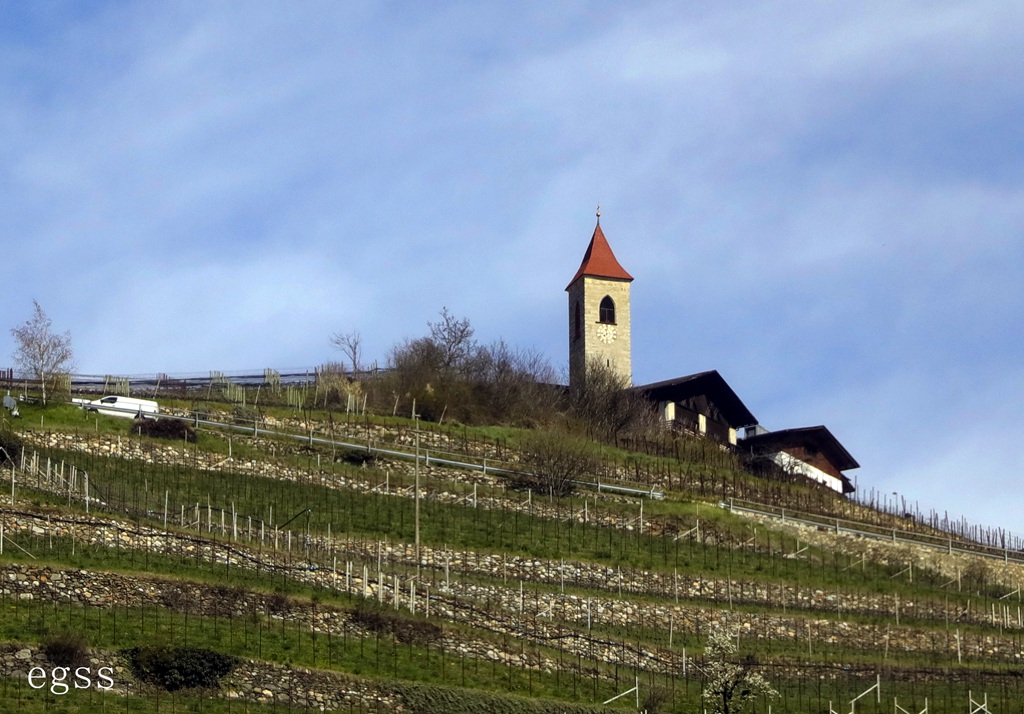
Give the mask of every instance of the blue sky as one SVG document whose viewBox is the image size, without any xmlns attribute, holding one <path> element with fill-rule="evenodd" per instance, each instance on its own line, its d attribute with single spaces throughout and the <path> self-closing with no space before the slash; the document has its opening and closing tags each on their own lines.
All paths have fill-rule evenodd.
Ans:
<svg viewBox="0 0 1024 714">
<path fill-rule="evenodd" d="M 565 285 L 579 264 L 601 202 L 603 230 L 633 282 L 634 378 L 637 384 L 717 368 L 768 429 L 826 424 L 860 462 L 858 484 L 1021 533 L 1022 462 L 1015 432 L 1024 421 L 1024 292 L 1020 280 L 1024 259 L 1024 5 L 1004 1 L 839 3 L 753 2 L 716 3 L 24 2 L 0 0 L 0 278 L 5 286 L 0 323 L 12 327 L 28 318 L 35 297 L 60 329 L 71 329 L 80 372 L 114 374 L 307 367 L 340 357 L 327 342 L 331 332 L 360 329 L 368 356 L 383 361 L 391 344 L 422 333 L 443 306 L 471 319 L 480 338 L 540 349 L 559 368 L 567 365 Z M 14 351 L 7 329 L 0 332 L 0 356 Z"/>
</svg>

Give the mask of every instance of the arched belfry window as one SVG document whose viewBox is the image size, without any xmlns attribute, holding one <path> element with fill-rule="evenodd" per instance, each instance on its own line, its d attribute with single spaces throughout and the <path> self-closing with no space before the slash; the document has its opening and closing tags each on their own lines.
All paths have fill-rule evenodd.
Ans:
<svg viewBox="0 0 1024 714">
<path fill-rule="evenodd" d="M 615 305 L 610 296 L 605 296 L 601 301 L 599 308 L 599 322 L 606 324 L 615 324 Z"/>
<path fill-rule="evenodd" d="M 582 333 L 582 324 L 581 307 L 578 299 L 575 303 L 574 312 L 574 324 L 573 339 L 576 340 L 580 338 Z"/>
</svg>

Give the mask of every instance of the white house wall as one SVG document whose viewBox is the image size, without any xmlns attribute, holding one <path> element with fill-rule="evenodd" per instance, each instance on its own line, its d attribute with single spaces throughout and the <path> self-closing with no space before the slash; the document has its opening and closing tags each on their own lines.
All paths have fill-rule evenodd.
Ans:
<svg viewBox="0 0 1024 714">
<path fill-rule="evenodd" d="M 843 493 L 843 484 L 841 480 L 785 452 L 778 452 L 768 455 L 772 460 L 781 467 L 789 472 L 802 474 L 815 481 L 827 486 L 841 494 Z"/>
<path fill-rule="evenodd" d="M 674 421 L 676 417 L 676 402 L 666 401 L 661 403 L 662 413 L 663 419 L 668 422 Z"/>
</svg>

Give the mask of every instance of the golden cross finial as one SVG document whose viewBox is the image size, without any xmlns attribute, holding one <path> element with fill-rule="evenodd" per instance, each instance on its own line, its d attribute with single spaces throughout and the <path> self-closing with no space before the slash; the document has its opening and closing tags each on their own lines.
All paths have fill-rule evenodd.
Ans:
<svg viewBox="0 0 1024 714">
<path fill-rule="evenodd" d="M 597 221 L 599 224 L 601 214 L 600 209 L 600 204 L 598 204 L 597 206 L 596 213 Z"/>
</svg>

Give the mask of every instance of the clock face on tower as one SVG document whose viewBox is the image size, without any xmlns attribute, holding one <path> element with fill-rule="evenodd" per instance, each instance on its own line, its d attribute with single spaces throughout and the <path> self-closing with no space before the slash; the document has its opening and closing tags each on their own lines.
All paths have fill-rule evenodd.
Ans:
<svg viewBox="0 0 1024 714">
<path fill-rule="evenodd" d="M 616 338 L 616 329 L 614 326 L 606 324 L 602 324 L 597 327 L 596 333 L 598 338 L 602 343 L 611 344 Z"/>
</svg>

